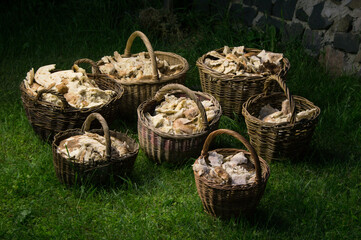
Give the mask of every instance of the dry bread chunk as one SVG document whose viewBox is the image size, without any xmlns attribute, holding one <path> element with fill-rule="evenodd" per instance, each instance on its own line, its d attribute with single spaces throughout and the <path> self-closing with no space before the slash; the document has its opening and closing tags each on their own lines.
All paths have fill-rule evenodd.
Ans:
<svg viewBox="0 0 361 240">
<path fill-rule="evenodd" d="M 27 77 L 24 80 L 25 87 L 29 95 L 36 96 L 40 90 L 45 89 L 52 90 L 64 96 L 69 105 L 75 108 L 90 108 L 100 106 L 110 101 L 115 92 L 111 90 L 101 90 L 96 84 L 94 80 L 88 78 L 84 70 L 76 65 L 74 65 L 72 70 L 68 70 L 52 72 L 55 68 L 55 64 L 40 67 L 34 75 L 34 69 L 32 69 L 27 73 Z M 62 106 L 61 100 L 56 96 L 46 92 L 42 97 L 45 101 L 49 102 L 57 106 Z"/>
<path fill-rule="evenodd" d="M 57 151 L 60 154 L 65 158 L 71 158 L 78 162 L 84 163 L 88 163 L 94 161 L 104 161 L 106 154 L 105 138 L 95 133 L 85 132 L 85 134 L 73 136 L 63 140 L 60 142 Z M 116 151 L 119 156 L 121 156 L 129 152 L 127 143 L 113 137 L 110 137 L 111 141 L 111 151 Z"/>
<path fill-rule="evenodd" d="M 137 56 L 133 57 L 122 57 L 116 50 L 113 56 L 104 56 L 101 60 L 105 63 L 99 66 L 99 70 L 103 73 L 112 75 L 120 79 L 127 81 L 133 81 L 151 79 L 153 75 L 152 66 L 151 60 L 145 52 L 140 52 Z M 183 69 L 181 64 L 170 65 L 166 60 L 162 60 L 156 57 L 158 76 L 162 77 L 163 75 L 168 76 L 174 75 L 178 73 Z"/>
<path fill-rule="evenodd" d="M 204 63 L 215 71 L 220 72 L 226 74 L 236 75 L 257 76 L 261 76 L 265 74 L 272 74 L 277 73 L 281 70 L 282 64 L 283 54 L 279 53 L 267 52 L 263 50 L 257 54 L 256 52 L 245 52 L 245 47 L 243 46 L 235 47 L 231 50 L 228 46 L 224 46 L 222 54 L 216 51 L 212 51 L 207 54 Z"/>
<path fill-rule="evenodd" d="M 249 161 L 243 152 L 232 155 L 226 157 L 214 151 L 210 151 L 208 154 L 208 159 L 211 165 L 207 165 L 205 159 L 201 158 L 197 160 L 197 163 L 193 164 L 193 170 L 200 176 L 204 176 L 208 180 L 216 183 L 223 184 L 242 185 L 251 183 L 255 182 L 255 173 L 254 168 L 249 169 L 248 165 Z"/>
<path fill-rule="evenodd" d="M 177 97 L 173 95 L 166 94 L 164 100 L 156 107 L 153 116 L 148 111 L 145 115 L 150 125 L 159 130 L 166 133 L 173 134 L 192 134 L 201 132 L 203 129 L 200 113 L 197 106 L 195 102 L 189 98 L 185 97 Z M 219 110 L 210 100 L 205 100 L 201 102 L 206 111 L 207 119 L 210 123 L 216 116 Z"/>
<path fill-rule="evenodd" d="M 287 99 L 282 102 L 282 107 L 281 111 L 275 108 L 268 104 L 262 107 L 259 114 L 258 118 L 265 122 L 274 123 L 282 123 L 289 122 L 291 117 L 291 113 L 289 101 Z M 312 108 L 314 109 L 305 110 L 297 113 L 296 116 L 296 121 L 299 121 L 303 119 L 310 119 L 314 115 L 317 110 L 316 108 Z"/>
</svg>

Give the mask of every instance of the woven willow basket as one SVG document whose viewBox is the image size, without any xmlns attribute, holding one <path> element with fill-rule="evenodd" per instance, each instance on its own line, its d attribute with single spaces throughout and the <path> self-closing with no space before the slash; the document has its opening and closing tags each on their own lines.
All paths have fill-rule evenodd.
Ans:
<svg viewBox="0 0 361 240">
<path fill-rule="evenodd" d="M 202 147 L 204 141 L 209 133 L 217 128 L 219 123 L 220 117 L 222 113 L 221 107 L 215 98 L 208 94 L 200 92 L 195 92 L 180 84 L 168 84 L 159 90 L 153 98 L 142 103 L 138 108 L 138 134 L 140 145 L 148 157 L 149 158 L 157 163 L 168 162 L 172 164 L 182 164 L 191 157 L 196 157 L 199 153 Z M 152 126 L 152 125 L 145 116 L 145 112 L 153 113 L 156 106 L 160 104 L 164 99 L 164 97 L 167 93 L 171 93 L 178 97 L 186 96 L 195 101 L 200 111 L 203 126 L 205 127 L 203 131 L 198 133 L 181 135 L 170 134 L 162 132 Z M 204 100 L 210 100 L 219 110 L 214 119 L 210 122 L 207 121 L 206 112 L 201 102 Z"/>
<path fill-rule="evenodd" d="M 172 83 L 178 83 L 183 84 L 185 81 L 186 74 L 189 68 L 187 60 L 180 56 L 174 53 L 158 51 L 154 52 L 151 44 L 149 40 L 144 33 L 137 31 L 133 32 L 128 40 L 122 57 L 135 57 L 140 54 L 131 54 L 131 49 L 133 42 L 136 37 L 140 37 L 146 46 L 148 53 L 145 55 L 150 57 L 152 65 L 152 69 L 153 75 L 151 79 L 132 81 L 132 82 L 122 79 L 118 79 L 114 76 L 112 76 L 117 82 L 121 83 L 125 90 L 124 94 L 121 101 L 121 112 L 129 113 L 128 116 L 132 116 L 136 114 L 137 108 L 141 103 L 154 96 L 157 91 L 162 87 L 167 84 Z M 166 60 L 170 65 L 179 64 L 183 66 L 182 70 L 178 73 L 174 75 L 170 76 L 165 76 L 159 77 L 158 72 L 156 57 L 162 60 Z M 99 66 L 105 63 L 101 60 L 97 62 L 98 67 Z"/>
<path fill-rule="evenodd" d="M 197 60 L 196 64 L 199 70 L 202 89 L 203 91 L 211 94 L 218 100 L 222 107 L 224 115 L 231 117 L 235 116 L 232 114 L 240 115 L 242 110 L 242 104 L 250 97 L 256 94 L 260 94 L 263 88 L 264 82 L 270 75 L 257 76 L 253 76 L 226 74 L 215 71 L 204 63 L 207 54 L 205 54 Z M 287 58 L 282 58 L 282 68 L 278 75 L 284 77 L 289 69 L 290 68 L 290 64 Z M 254 52 L 258 54 L 262 50 L 249 48 L 245 48 L 245 52 Z M 222 53 L 224 48 L 221 48 L 214 51 Z"/>
<path fill-rule="evenodd" d="M 87 182 L 98 184 L 108 183 L 112 176 L 115 178 L 123 177 L 131 172 L 133 168 L 139 150 L 139 146 L 135 140 L 120 132 L 110 131 L 104 118 L 99 113 L 92 113 L 86 119 L 81 129 L 72 129 L 61 132 L 56 135 L 52 144 L 53 158 L 53 162 L 56 174 L 60 182 L 67 185 L 80 184 Z M 95 118 L 102 124 L 102 129 L 91 130 L 90 132 L 99 134 L 100 135 L 104 135 L 106 142 L 106 155 L 104 161 L 98 161 L 80 162 L 72 158 L 65 158 L 57 152 L 60 142 L 63 140 L 76 135 L 82 135 L 84 132 L 89 130 L 91 123 Z M 125 141 L 129 147 L 129 153 L 119 156 L 115 149 L 113 149 L 111 145 L 110 136 L 120 140 L 121 141 Z"/>
<path fill-rule="evenodd" d="M 211 133 L 210 133 L 205 142 L 200 157 L 194 162 L 197 163 L 200 158 L 208 159 L 208 151 L 210 144 L 215 137 L 222 134 L 226 134 L 234 137 L 243 143 L 248 148 L 249 152 L 242 149 L 226 148 L 215 149 L 214 151 L 225 156 L 233 155 L 238 153 L 243 152 L 253 165 L 256 173 L 256 180 L 255 182 L 242 185 L 230 185 L 220 184 L 210 181 L 203 176 L 199 176 L 194 170 L 194 174 L 197 190 L 202 202 L 205 211 L 212 216 L 224 218 L 237 217 L 242 214 L 248 215 L 253 213 L 260 201 L 263 195 L 270 173 L 270 168 L 266 161 L 258 157 L 252 145 L 242 136 L 238 133 L 227 129 L 219 129 Z"/>
<path fill-rule="evenodd" d="M 104 105 L 92 108 L 86 108 L 80 109 L 70 106 L 63 96 L 55 91 L 47 90 L 41 90 L 36 97 L 31 96 L 28 94 L 23 81 L 20 85 L 20 88 L 22 101 L 27 117 L 35 132 L 44 140 L 52 141 L 55 134 L 59 132 L 67 129 L 80 128 L 87 116 L 91 113 L 97 112 L 103 115 L 108 122 L 111 122 L 114 118 L 116 113 L 119 112 L 120 100 L 123 94 L 124 90 L 122 86 L 106 76 L 107 75 L 95 74 L 87 74 L 89 78 L 94 79 L 99 88 L 105 90 L 112 90 L 116 92 L 115 96 L 113 96 L 111 100 Z M 56 106 L 49 102 L 41 100 L 44 93 L 51 93 L 57 96 L 62 102 L 63 107 Z M 81 59 L 75 62 L 75 64 L 86 63 L 91 63 L 91 60 Z M 93 67 L 97 67 L 94 64 Z"/>
<path fill-rule="evenodd" d="M 270 77 L 265 83 L 265 85 L 263 93 L 252 97 L 244 103 L 242 113 L 245 119 L 251 144 L 253 145 L 259 155 L 268 161 L 277 160 L 281 160 L 286 157 L 291 158 L 302 158 L 310 142 L 320 114 L 320 109 L 311 102 L 303 97 L 291 95 L 285 83 L 278 77 Z M 286 99 L 290 101 L 291 115 L 289 122 L 283 123 L 270 123 L 262 121 L 258 118 L 261 108 L 269 103 L 274 108 L 281 109 L 282 102 Z M 296 121 L 296 113 L 302 111 L 312 109 L 316 107 L 316 111 L 310 119 L 303 119 L 299 121 Z M 270 81 L 275 81 L 280 85 L 284 92 L 285 93 L 269 93 Z"/>
</svg>

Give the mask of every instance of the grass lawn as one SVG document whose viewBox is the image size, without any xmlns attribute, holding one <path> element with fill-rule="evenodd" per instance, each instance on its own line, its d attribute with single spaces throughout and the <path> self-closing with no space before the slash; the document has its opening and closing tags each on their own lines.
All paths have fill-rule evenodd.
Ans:
<svg viewBox="0 0 361 240">
<path fill-rule="evenodd" d="M 264 32 L 247 29 L 231 20 L 182 11 L 178 18 L 182 36 L 165 38 L 150 29 L 142 29 L 138 20 L 139 8 L 146 6 L 147 1 L 127 5 L 125 1 L 103 1 L 91 0 L 66 3 L 20 1 L 16 4 L 0 10 L 0 82 L 0 239 L 361 239 L 361 79 L 353 76 L 336 77 L 329 74 L 312 58 L 306 55 L 298 40 L 281 44 L 281 36 L 270 28 Z M 85 57 L 97 60 L 103 56 L 112 54 L 114 50 L 123 51 L 128 37 L 134 30 L 141 30 L 148 36 L 155 50 L 174 52 L 186 58 L 190 65 L 186 85 L 194 89 L 200 89 L 199 77 L 195 62 L 203 53 L 226 45 L 233 46 L 244 45 L 283 53 L 292 63 L 287 79 L 291 93 L 305 97 L 321 108 L 321 115 L 307 157 L 301 162 L 288 161 L 271 163 L 271 174 L 265 193 L 253 217 L 224 221 L 210 217 L 204 212 L 196 190 L 191 164 L 194 159 L 182 167 L 156 166 L 140 150 L 133 173 L 123 185 L 114 184 L 109 187 L 84 186 L 68 188 L 58 182 L 53 167 L 51 146 L 43 142 L 36 136 L 28 122 L 21 103 L 19 85 L 30 68 L 55 63 L 59 69 L 69 69 L 75 60 Z M 222 117 L 220 127 L 236 130 L 246 136 L 246 127 L 243 119 Z M 110 128 L 124 131 L 127 129 L 132 136 L 136 138 L 136 124 L 118 120 Z M 241 145 L 229 137 L 218 138 L 218 145 L 236 147 Z M 139 39 L 134 42 L 132 52 L 144 51 L 145 48 Z"/>
</svg>

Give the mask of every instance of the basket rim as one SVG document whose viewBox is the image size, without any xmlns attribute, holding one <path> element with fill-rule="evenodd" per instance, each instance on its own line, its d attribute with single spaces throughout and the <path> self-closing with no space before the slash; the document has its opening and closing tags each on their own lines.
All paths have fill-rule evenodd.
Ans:
<svg viewBox="0 0 361 240">
<path fill-rule="evenodd" d="M 247 76 L 243 74 L 239 75 L 229 74 L 225 74 L 217 71 L 211 68 L 207 65 L 204 62 L 205 59 L 209 52 L 211 52 L 209 51 L 197 59 L 196 64 L 200 71 L 202 71 L 212 76 L 212 77 L 219 78 L 216 80 L 227 81 L 243 81 L 248 80 L 257 81 L 261 81 L 273 74 L 268 73 L 260 76 Z M 278 73 L 273 75 L 283 76 L 282 77 L 286 75 L 286 74 L 290 68 L 290 63 L 288 59 L 284 57 L 283 58 L 283 69 Z M 254 48 L 247 48 L 245 47 L 244 49 L 249 52 L 253 51 L 254 52 L 261 52 L 262 50 Z M 222 47 L 211 51 L 223 51 L 224 47 Z M 235 47 L 230 47 L 228 48 L 232 49 Z M 265 50 L 267 52 L 271 52 L 266 50 Z"/>
<path fill-rule="evenodd" d="M 253 189 L 261 185 L 266 184 L 270 176 L 270 169 L 269 165 L 262 157 L 258 156 L 260 162 L 261 168 L 261 178 L 263 180 L 259 183 L 254 182 L 243 185 L 231 185 L 233 184 L 228 185 L 216 183 L 211 181 L 207 179 L 203 176 L 199 176 L 193 169 L 194 176 L 200 180 L 203 184 L 210 188 L 225 191 L 244 191 Z M 243 149 L 231 148 L 217 148 L 219 149 L 214 149 L 207 152 L 213 151 L 217 151 L 228 150 L 234 151 L 236 153 L 242 152 L 249 157 L 248 158 L 250 162 L 251 156 L 250 158 L 251 153 Z M 199 156 L 195 161 L 194 164 L 198 162 L 198 160 L 203 156 Z"/>
<path fill-rule="evenodd" d="M 221 106 L 217 100 L 210 94 L 204 92 L 194 91 L 195 94 L 198 95 L 202 96 L 208 99 L 214 103 L 215 105 L 219 107 L 219 111 L 211 122 L 209 122 L 209 128 L 204 130 L 203 131 L 198 133 L 177 135 L 173 134 L 165 133 L 148 124 L 148 123 L 145 119 L 144 110 L 145 106 L 146 106 L 155 102 L 159 104 L 154 98 L 149 99 L 140 104 L 137 109 L 138 119 L 139 124 L 140 124 L 161 137 L 169 139 L 183 139 L 196 138 L 204 135 L 209 133 L 211 130 L 213 125 L 215 125 L 219 122 L 220 118 L 222 115 L 222 110 Z M 181 93 L 178 91 L 173 91 L 169 93 Z"/>
<path fill-rule="evenodd" d="M 316 108 L 316 114 L 315 114 L 309 119 L 303 119 L 300 121 L 295 121 L 294 125 L 289 122 L 275 123 L 265 122 L 249 113 L 248 108 L 254 104 L 257 104 L 257 101 L 263 98 L 270 97 L 280 97 L 285 98 L 284 93 L 282 92 L 278 92 L 267 95 L 264 94 L 266 93 L 261 93 L 261 94 L 250 97 L 247 101 L 243 103 L 242 108 L 242 114 L 244 117 L 246 121 L 251 121 L 254 123 L 263 127 L 271 128 L 284 129 L 292 128 L 297 126 L 302 125 L 306 122 L 309 122 L 314 120 L 318 118 L 321 112 L 321 109 L 312 102 L 302 96 L 292 95 L 295 101 L 295 105 L 298 102 L 304 102 L 308 104 L 309 105 L 314 106 L 311 108 Z"/>
<path fill-rule="evenodd" d="M 76 108 L 69 105 L 70 106 L 65 108 L 62 106 L 57 106 L 49 102 L 42 100 L 36 100 L 36 96 L 32 96 L 27 93 L 25 86 L 24 81 L 21 81 L 20 86 L 21 95 L 27 98 L 25 100 L 22 96 L 22 101 L 25 102 L 31 102 L 34 104 L 38 104 L 50 109 L 53 111 L 56 111 L 64 113 L 85 113 L 99 110 L 100 109 L 107 106 L 112 103 L 120 99 L 123 95 L 125 91 L 123 86 L 118 83 L 114 80 L 103 74 L 100 75 L 92 74 L 87 73 L 88 77 L 93 79 L 95 81 L 113 81 L 113 85 L 114 83 L 120 91 L 116 91 L 112 90 L 116 93 L 116 95 L 112 97 L 109 101 L 102 105 L 94 107 L 88 108 Z"/>
<path fill-rule="evenodd" d="M 72 136 L 81 135 L 85 134 L 83 133 L 81 129 L 77 128 L 73 129 L 69 129 L 58 133 L 54 136 L 54 139 L 52 143 L 53 153 L 59 156 L 60 158 L 69 163 L 81 166 L 86 166 L 93 167 L 95 166 L 89 166 L 89 164 L 78 162 L 73 160 L 77 160 L 74 158 L 65 158 L 60 154 L 58 152 L 59 143 L 63 140 L 68 138 Z M 125 137 L 128 141 L 131 141 L 134 145 L 135 146 L 134 150 L 121 156 L 118 155 L 116 159 L 112 158 L 113 154 L 111 154 L 109 160 L 98 161 L 96 166 L 97 168 L 106 166 L 112 163 L 122 161 L 133 157 L 138 154 L 139 150 L 139 143 L 135 140 L 124 133 L 113 130 L 109 130 L 110 136 L 114 137 L 117 135 L 115 134 L 120 134 Z M 101 132 L 104 130 L 102 129 L 92 129 L 87 132 L 96 133 Z M 66 138 L 64 137 L 67 136 Z"/>
<path fill-rule="evenodd" d="M 129 86 L 140 85 L 146 85 L 163 84 L 172 80 L 177 79 L 182 77 L 186 74 L 189 69 L 189 64 L 187 60 L 181 56 L 177 54 L 171 52 L 155 51 L 154 52 L 156 56 L 161 55 L 163 55 L 177 59 L 181 61 L 181 65 L 183 66 L 182 70 L 178 73 L 170 76 L 163 76 L 158 79 L 154 80 L 150 79 L 133 81 L 126 81 L 120 78 L 117 78 L 114 76 L 106 74 L 110 77 L 123 85 Z M 97 66 L 99 66 L 103 64 L 103 60 L 100 60 L 96 62 Z M 130 55 L 132 56 L 130 57 L 137 56 L 141 53 L 135 53 Z M 144 53 L 149 55 L 149 53 L 148 52 L 144 52 Z M 120 56 L 124 57 L 124 54 Z"/>
</svg>

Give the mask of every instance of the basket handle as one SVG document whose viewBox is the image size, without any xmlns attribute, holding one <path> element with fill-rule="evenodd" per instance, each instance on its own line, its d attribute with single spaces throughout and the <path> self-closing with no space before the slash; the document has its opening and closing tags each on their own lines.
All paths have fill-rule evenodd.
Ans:
<svg viewBox="0 0 361 240">
<path fill-rule="evenodd" d="M 124 56 L 126 57 L 130 57 L 131 55 L 131 51 L 130 51 L 134 40 L 136 37 L 140 37 L 145 45 L 146 47 L 151 60 L 153 76 L 152 75 L 152 80 L 159 80 L 156 58 L 151 44 L 149 40 L 145 34 L 139 31 L 136 31 L 132 33 L 128 39 L 127 44 L 126 42 L 126 47 L 124 51 Z"/>
<path fill-rule="evenodd" d="M 87 58 L 84 58 L 77 60 L 73 63 L 77 65 L 84 63 L 90 64 L 92 68 L 92 72 L 95 74 L 101 74 L 101 73 L 98 66 L 93 60 Z"/>
<path fill-rule="evenodd" d="M 264 85 L 263 93 L 266 95 L 270 92 L 270 85 L 271 81 L 276 81 L 284 92 L 290 104 L 291 116 L 290 120 L 289 120 L 291 124 L 294 124 L 296 119 L 296 116 L 295 105 L 293 97 L 290 93 L 289 89 L 286 85 L 286 84 L 281 78 L 281 77 L 274 75 L 272 75 L 268 77 L 265 82 Z"/>
<path fill-rule="evenodd" d="M 107 123 L 105 119 L 98 113 L 91 113 L 86 119 L 83 124 L 81 130 L 83 132 L 88 131 L 93 120 L 96 119 L 99 121 L 102 126 L 104 132 L 104 136 L 106 144 L 106 159 L 108 160 L 110 159 L 111 149 L 111 145 L 109 128 Z"/>
<path fill-rule="evenodd" d="M 254 148 L 253 147 L 243 136 L 236 132 L 228 129 L 219 129 L 210 133 L 206 139 L 204 143 L 203 148 L 201 152 L 201 156 L 205 159 L 207 164 L 209 164 L 208 159 L 208 151 L 210 144 L 215 137 L 222 134 L 226 134 L 234 137 L 243 143 L 251 154 L 252 160 L 253 158 L 255 165 L 256 177 L 256 181 L 258 184 L 261 180 L 261 168 L 259 158 Z"/>
<path fill-rule="evenodd" d="M 35 101 L 38 101 L 42 99 L 42 95 L 45 93 L 49 93 L 54 95 L 58 97 L 61 101 L 63 105 L 63 109 L 64 108 L 70 107 L 68 103 L 62 94 L 59 93 L 53 90 L 47 89 L 43 89 L 39 91 L 35 99 Z"/>
<path fill-rule="evenodd" d="M 193 91 L 183 85 L 179 84 L 168 84 L 164 86 L 155 94 L 154 98 L 157 102 L 161 101 L 166 94 L 173 90 L 179 90 L 183 92 L 190 98 L 195 102 L 200 112 L 202 121 L 202 125 L 205 126 L 205 130 L 209 128 L 209 124 L 207 120 L 207 117 L 206 112 L 203 105 L 202 104 L 199 99 Z"/>
</svg>

